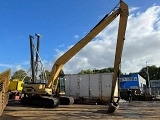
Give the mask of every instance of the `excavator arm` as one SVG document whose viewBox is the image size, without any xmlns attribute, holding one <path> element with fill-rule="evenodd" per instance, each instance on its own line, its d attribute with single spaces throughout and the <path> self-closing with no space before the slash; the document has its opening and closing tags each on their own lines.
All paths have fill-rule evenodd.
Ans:
<svg viewBox="0 0 160 120">
<path fill-rule="evenodd" d="M 112 89 L 111 96 L 115 95 L 114 94 L 116 84 L 119 72 L 119 66 L 121 62 L 121 58 L 122 54 L 123 46 L 125 38 L 125 34 L 127 22 L 128 14 L 128 9 L 126 5 L 124 4 L 120 4 L 121 7 L 119 8 L 125 8 L 121 14 L 120 15 L 119 27 L 118 32 L 117 42 L 115 55 L 114 66 L 114 72 L 112 84 Z"/>
<path fill-rule="evenodd" d="M 128 7 L 127 5 L 123 3 L 123 4 L 120 4 L 120 8 L 123 9 L 121 12 L 120 16 L 119 25 L 118 33 L 117 42 L 115 55 L 114 66 L 114 71 L 112 83 L 111 96 L 111 98 L 108 110 L 107 112 L 109 113 L 113 113 L 117 108 L 118 110 L 119 105 L 118 100 L 119 102 L 119 96 L 118 94 L 120 93 L 116 93 L 117 91 L 116 92 L 116 87 L 118 87 L 118 82 L 117 80 L 119 76 L 120 69 L 119 65 L 120 67 L 122 53 L 124 41 L 125 39 L 125 34 L 127 23 L 128 16 L 129 12 L 128 11 Z M 122 3 L 122 1 L 120 2 Z"/>
<path fill-rule="evenodd" d="M 109 14 L 105 15 L 105 16 L 90 32 L 83 38 L 70 49 L 59 58 L 54 64 L 52 68 L 51 75 L 47 85 L 48 88 L 55 88 L 53 89 L 56 90 L 57 85 L 58 81 L 58 77 L 61 70 L 64 64 L 67 62 L 76 54 L 86 45 L 97 35 L 107 26 L 119 15 L 120 15 L 119 26 L 117 42 L 116 52 L 115 57 L 114 69 L 114 73 L 112 87 L 112 96 L 113 96 L 116 83 L 117 79 L 118 69 L 119 71 L 119 65 L 121 58 L 122 51 L 124 38 L 125 34 L 126 27 L 128 15 L 128 6 L 122 1 L 120 1 L 120 2 Z M 53 83 L 55 86 L 53 87 Z"/>
</svg>

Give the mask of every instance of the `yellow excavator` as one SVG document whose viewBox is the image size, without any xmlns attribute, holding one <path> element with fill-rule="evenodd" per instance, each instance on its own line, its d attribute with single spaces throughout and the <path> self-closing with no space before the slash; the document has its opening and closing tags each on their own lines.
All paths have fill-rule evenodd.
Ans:
<svg viewBox="0 0 160 120">
<path fill-rule="evenodd" d="M 9 93 L 8 92 L 10 78 L 11 72 L 10 68 L 9 70 L 7 70 L 2 73 L 0 73 L 0 117 L 2 113 L 8 102 Z"/>
<path fill-rule="evenodd" d="M 28 84 L 24 84 L 23 89 L 24 96 L 21 100 L 22 104 L 33 105 L 47 107 L 57 107 L 59 104 L 59 97 L 57 97 L 57 87 L 58 89 L 60 79 L 59 74 L 62 69 L 63 65 L 67 62 L 85 46 L 97 35 L 107 26 L 116 18 L 120 15 L 119 20 L 119 24 L 116 48 L 114 66 L 114 73 L 112 83 L 111 97 L 110 104 L 108 110 L 109 114 L 115 111 L 118 107 L 118 95 L 115 91 L 118 77 L 119 69 L 119 65 L 121 61 L 121 59 L 123 47 L 127 22 L 129 12 L 128 11 L 128 5 L 121 0 L 120 0 L 119 4 L 110 12 L 104 16 L 104 18 L 83 38 L 70 49 L 60 57 L 57 60 L 54 64 L 51 71 L 50 78 L 47 83 L 36 83 L 34 80 L 33 82 Z M 34 72 L 31 77 L 34 78 Z M 34 65 L 32 62 L 32 66 L 34 69 Z M 65 100 L 69 100 L 68 98 Z M 33 62 L 33 57 L 32 60 Z"/>
</svg>

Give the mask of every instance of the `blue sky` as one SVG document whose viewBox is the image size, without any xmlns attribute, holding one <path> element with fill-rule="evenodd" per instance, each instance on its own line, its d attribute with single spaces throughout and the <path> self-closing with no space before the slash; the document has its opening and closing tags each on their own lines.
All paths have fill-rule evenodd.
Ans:
<svg viewBox="0 0 160 120">
<path fill-rule="evenodd" d="M 0 63 L 0 72 L 10 68 L 13 72 L 19 69 L 29 70 L 29 63 L 30 58 L 29 43 L 29 35 L 34 35 L 36 32 L 42 35 L 40 46 L 40 54 L 43 61 L 47 69 L 51 68 L 56 58 L 66 51 L 69 47 L 73 45 L 77 42 L 89 32 L 101 19 L 104 15 L 111 11 L 113 7 L 118 4 L 119 0 L 114 0 L 110 1 L 102 0 L 99 1 L 95 0 L 84 0 L 86 1 L 78 0 L 45 0 L 11 0 L 1 0 L 0 3 L 0 40 L 1 38 L 0 51 L 1 56 Z M 101 52 L 98 59 L 104 59 L 104 63 L 102 62 L 97 65 L 96 56 L 94 61 L 89 60 L 91 54 L 96 55 L 97 50 L 90 47 L 96 45 L 92 41 L 89 46 L 88 44 L 85 49 L 68 62 L 64 68 L 67 73 L 76 73 L 82 69 L 104 68 L 112 66 L 113 59 L 110 59 L 110 55 L 106 58 L 100 57 L 105 55 Z M 140 16 L 146 13 L 147 15 L 147 10 L 152 10 L 151 15 L 158 18 L 152 23 L 160 23 L 156 21 L 159 17 L 156 11 L 160 6 L 160 0 L 154 0 L 150 1 L 142 0 L 141 1 L 137 0 L 132 1 L 130 0 L 124 0 L 132 11 L 129 19 L 128 28 L 126 36 L 130 36 L 129 33 L 133 30 L 131 26 L 134 28 L 139 26 L 138 21 Z M 139 60 L 132 61 L 133 57 L 129 58 L 125 54 L 124 57 L 129 62 L 124 62 L 124 72 L 128 71 L 132 72 L 133 68 L 131 67 L 136 66 L 135 72 L 145 65 L 142 63 L 134 63 Z M 145 60 L 150 64 L 154 64 L 159 65 L 159 61 L 152 60 L 148 57 L 146 57 L 150 55 L 147 51 L 147 55 L 141 55 L 142 59 L 146 56 Z M 149 39 L 154 36 L 157 41 L 158 39 L 158 34 L 154 35 L 156 33 L 153 33 L 152 36 L 146 35 L 143 39 Z M 135 36 L 139 35 L 139 31 L 134 30 Z M 104 40 L 100 40 L 94 39 L 98 44 Z M 128 46 L 132 45 L 133 42 L 127 42 Z M 134 64 L 134 65 L 127 68 L 128 64 Z M 138 49 L 137 48 L 133 48 L 132 52 Z M 154 9 L 153 6 L 159 6 Z M 137 26 L 133 26 L 132 22 L 136 25 Z M 128 51 L 124 49 L 124 53 Z M 79 63 L 80 59 L 83 62 Z M 113 26 L 117 24 L 112 23 Z M 157 33 L 160 31 L 157 29 Z M 149 19 L 145 19 L 146 21 Z"/>
</svg>

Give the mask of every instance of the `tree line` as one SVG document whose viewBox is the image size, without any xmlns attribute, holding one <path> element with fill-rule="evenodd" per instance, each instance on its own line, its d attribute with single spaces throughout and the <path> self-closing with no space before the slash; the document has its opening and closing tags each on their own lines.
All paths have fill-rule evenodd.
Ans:
<svg viewBox="0 0 160 120">
<path fill-rule="evenodd" d="M 16 79 L 23 80 L 21 81 L 29 82 L 31 79 L 31 75 L 28 75 L 28 74 L 25 70 L 21 69 L 19 70 L 18 70 L 15 72 L 14 73 L 11 77 L 11 80 Z M 46 79 L 49 80 L 51 72 L 52 71 L 46 70 L 45 69 Z M 65 75 L 63 70 L 61 70 L 59 76 L 64 76 Z M 41 79 L 43 74 L 44 73 L 40 73 L 38 77 Z"/>
</svg>

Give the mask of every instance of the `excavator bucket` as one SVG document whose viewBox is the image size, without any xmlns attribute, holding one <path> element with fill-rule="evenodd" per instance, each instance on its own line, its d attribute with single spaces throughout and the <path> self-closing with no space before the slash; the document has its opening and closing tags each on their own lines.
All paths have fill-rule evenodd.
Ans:
<svg viewBox="0 0 160 120">
<path fill-rule="evenodd" d="M 3 111 L 6 106 L 8 102 L 8 98 L 9 94 L 8 96 L 8 91 L 10 76 L 11 70 L 9 70 L 11 69 L 7 70 L 0 74 L 0 117 L 2 115 Z"/>
<path fill-rule="evenodd" d="M 110 101 L 107 113 L 112 113 L 118 109 L 119 107 L 119 102 L 120 98 L 119 95 L 120 95 L 118 87 L 119 87 L 118 82 L 117 80 L 114 92 L 114 96 L 111 97 L 111 103 Z"/>
<path fill-rule="evenodd" d="M 109 107 L 107 113 L 112 113 L 116 111 L 119 107 L 119 103 L 111 102 L 113 103 L 109 103 Z"/>
</svg>

